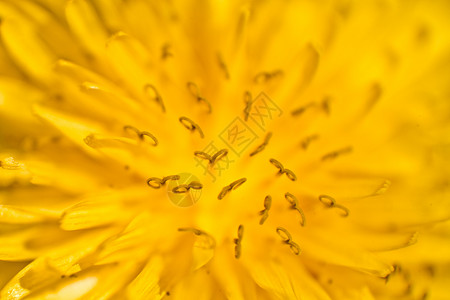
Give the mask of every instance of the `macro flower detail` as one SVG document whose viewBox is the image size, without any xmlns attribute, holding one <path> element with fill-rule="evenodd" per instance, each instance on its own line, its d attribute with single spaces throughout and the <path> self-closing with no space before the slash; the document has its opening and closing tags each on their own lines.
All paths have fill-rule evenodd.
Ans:
<svg viewBox="0 0 450 300">
<path fill-rule="evenodd" d="M 344 0 L 165 1 L 143 0 L 0 0 L 0 299 L 428 299 L 449 299 L 446 284 L 450 278 L 450 195 L 449 191 L 450 75 L 450 6 L 446 1 Z"/>
</svg>

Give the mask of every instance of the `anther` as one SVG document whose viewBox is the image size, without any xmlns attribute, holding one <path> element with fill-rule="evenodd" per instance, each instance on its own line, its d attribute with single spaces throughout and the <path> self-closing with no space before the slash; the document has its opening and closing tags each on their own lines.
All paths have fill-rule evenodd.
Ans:
<svg viewBox="0 0 450 300">
<path fill-rule="evenodd" d="M 218 199 L 221 200 L 232 190 L 234 190 L 244 183 L 245 183 L 247 179 L 245 178 L 241 178 L 224 187 L 221 191 L 218 196 Z"/>
<path fill-rule="evenodd" d="M 279 172 L 277 173 L 281 174 L 285 173 L 288 178 L 292 181 L 296 181 L 297 179 L 296 175 L 289 169 L 285 169 L 283 165 L 278 161 L 274 159 L 270 159 L 269 161 L 276 167 L 279 169 Z"/>
<path fill-rule="evenodd" d="M 285 228 L 281 227 L 277 227 L 276 231 L 279 236 L 283 239 L 283 243 L 287 244 L 289 245 L 291 250 L 295 255 L 299 255 L 301 251 L 301 250 L 298 244 L 292 241 L 292 237 L 291 235 Z"/>
<path fill-rule="evenodd" d="M 207 160 L 210 162 L 212 161 L 212 159 L 210 155 L 202 151 L 195 151 L 194 154 L 196 157 Z"/>
<path fill-rule="evenodd" d="M 271 164 L 272 164 L 279 169 L 279 173 L 284 173 L 284 168 L 282 164 L 278 161 L 275 159 L 271 159 L 269 160 Z"/>
<path fill-rule="evenodd" d="M 341 205 L 337 204 L 333 205 L 334 208 L 337 208 L 341 210 L 343 212 L 339 214 L 342 216 L 343 217 L 347 217 L 349 216 L 349 212 L 348 208 L 345 207 Z"/>
<path fill-rule="evenodd" d="M 188 184 L 182 184 L 173 188 L 172 191 L 174 193 L 179 193 L 177 194 L 186 193 L 191 189 L 199 190 L 203 188 L 203 186 L 200 182 L 196 181 L 193 181 Z"/>
<path fill-rule="evenodd" d="M 198 102 L 202 102 L 206 104 L 208 107 L 208 112 L 210 113 L 212 112 L 212 108 L 210 102 L 206 99 L 200 95 L 200 92 L 198 87 L 195 83 L 191 82 L 188 82 L 187 85 L 188 90 L 190 91 L 191 95 L 195 97 Z"/>
<path fill-rule="evenodd" d="M 335 199 L 333 197 L 326 195 L 319 195 L 319 200 L 325 205 L 329 207 L 331 207 L 335 205 L 336 203 Z"/>
<path fill-rule="evenodd" d="M 202 129 L 199 127 L 200 126 L 190 119 L 186 117 L 183 116 L 179 118 L 180 123 L 186 128 L 191 131 L 193 131 L 197 130 L 199 133 L 201 138 L 204 138 L 204 135 Z"/>
<path fill-rule="evenodd" d="M 261 225 L 263 225 L 266 220 L 267 219 L 269 215 L 268 213 L 271 207 L 272 201 L 272 197 L 269 195 L 268 194 L 265 198 L 264 203 L 264 210 L 260 211 L 260 215 L 262 215 L 262 216 L 259 223 Z"/>
<path fill-rule="evenodd" d="M 298 201 L 296 197 L 292 194 L 288 192 L 286 192 L 285 195 L 286 200 L 291 204 L 291 208 L 294 209 L 296 209 L 298 204 Z"/>
<path fill-rule="evenodd" d="M 260 152 L 264 150 L 270 140 L 272 136 L 272 132 L 268 132 L 264 140 L 263 144 L 259 145 L 257 148 L 257 149 L 250 153 L 250 157 L 255 155 Z"/>
<path fill-rule="evenodd" d="M 306 137 L 301 143 L 301 147 L 305 150 L 307 149 L 312 141 L 317 140 L 319 136 L 317 135 L 313 135 Z"/>
<path fill-rule="evenodd" d="M 134 127 L 129 125 L 125 125 L 123 128 L 124 131 L 129 133 L 131 132 L 137 136 L 141 141 L 144 141 L 146 136 L 150 138 L 152 142 L 152 146 L 156 146 L 158 145 L 158 141 L 154 135 L 146 131 L 141 131 Z"/>
<path fill-rule="evenodd" d="M 160 189 L 163 184 L 161 179 L 160 178 L 152 177 L 148 179 L 147 180 L 147 185 L 155 189 Z"/>
<path fill-rule="evenodd" d="M 306 222 L 305 216 L 303 211 L 298 205 L 298 201 L 296 197 L 292 194 L 288 192 L 284 194 L 286 199 L 291 205 L 291 209 L 297 210 L 300 213 L 301 217 L 301 226 L 305 226 L 305 220 Z"/>
<path fill-rule="evenodd" d="M 150 84 L 148 84 L 144 86 L 144 93 L 148 94 L 150 98 L 154 100 L 157 104 L 161 106 L 162 112 L 166 112 L 165 107 L 162 98 L 154 86 Z"/>
<path fill-rule="evenodd" d="M 218 196 L 218 199 L 221 200 L 232 190 L 230 187 L 231 186 L 225 186 L 221 191 Z"/>
<path fill-rule="evenodd" d="M 171 46 L 169 46 L 171 45 L 167 43 L 163 45 L 162 50 L 161 58 L 164 60 L 168 58 L 168 57 L 172 57 L 173 55 L 169 50 Z"/>
<path fill-rule="evenodd" d="M 247 179 L 246 178 L 242 178 L 240 179 L 239 179 L 233 182 L 229 185 L 230 188 L 234 190 L 236 189 L 244 183 L 245 183 Z"/>
<path fill-rule="evenodd" d="M 302 227 L 304 227 L 306 223 L 306 219 L 303 211 L 300 207 L 296 207 L 296 210 L 300 213 L 301 217 L 301 219 L 302 219 L 300 224 L 301 224 Z"/>
<path fill-rule="evenodd" d="M 170 176 L 163 177 L 161 181 L 162 184 L 164 184 L 169 180 L 179 180 L 180 178 L 180 176 L 178 175 L 168 175 Z"/>
<path fill-rule="evenodd" d="M 190 227 L 186 227 L 184 228 L 178 228 L 178 231 L 183 232 L 192 232 L 196 235 L 201 235 L 202 233 L 202 231 L 195 228 Z"/>
<path fill-rule="evenodd" d="M 222 56 L 219 54 L 217 54 L 217 57 L 219 66 L 223 71 L 225 75 L 226 80 L 227 79 L 230 79 L 230 75 L 227 67 L 224 61 Z"/>
<path fill-rule="evenodd" d="M 301 251 L 300 247 L 299 246 L 299 245 L 292 241 L 289 244 L 291 250 L 295 255 L 299 255 Z"/>
<path fill-rule="evenodd" d="M 143 131 L 139 133 L 139 137 L 141 140 L 145 140 L 145 137 L 149 137 L 151 139 L 152 143 L 151 145 L 153 146 L 157 146 L 158 145 L 158 141 L 155 136 L 150 133 L 146 131 Z"/>
<path fill-rule="evenodd" d="M 196 181 L 192 181 L 188 186 L 193 189 L 194 189 L 198 190 L 203 188 L 203 186 L 200 182 Z"/>
<path fill-rule="evenodd" d="M 250 113 L 251 112 L 252 104 L 253 104 L 252 97 L 251 93 L 248 91 L 247 90 L 244 94 L 244 100 L 246 107 L 245 105 L 244 113 L 244 117 L 245 121 L 247 121 Z"/>
<path fill-rule="evenodd" d="M 211 157 L 210 163 L 213 164 L 218 161 L 224 157 L 228 154 L 228 149 L 222 149 L 220 150 Z"/>
<path fill-rule="evenodd" d="M 292 181 L 296 181 L 297 179 L 296 175 L 289 169 L 285 169 L 284 172 L 288 178 Z"/>
<path fill-rule="evenodd" d="M 291 115 L 295 117 L 300 115 L 302 114 L 308 109 L 314 106 L 315 104 L 316 103 L 313 102 L 309 103 L 292 111 L 291 114 Z"/>
<path fill-rule="evenodd" d="M 241 254 L 241 244 L 243 236 L 244 230 L 244 228 L 242 224 L 238 226 L 238 238 L 236 239 L 234 239 L 235 247 L 235 258 L 238 259 L 240 258 Z"/>
<path fill-rule="evenodd" d="M 254 78 L 254 82 L 258 84 L 267 82 L 272 79 L 279 76 L 283 75 L 283 72 L 280 70 L 275 70 L 277 71 L 269 72 L 261 72 L 257 74 Z"/>
<path fill-rule="evenodd" d="M 276 230 L 277 234 L 283 239 L 283 242 L 287 243 L 291 241 L 292 237 L 288 231 L 285 228 L 281 227 L 277 227 Z"/>
<path fill-rule="evenodd" d="M 189 191 L 190 187 L 190 186 L 186 184 L 182 184 L 178 186 L 177 186 L 172 189 L 172 192 L 178 194 L 187 193 Z"/>
<path fill-rule="evenodd" d="M 140 131 L 136 128 L 130 125 L 125 125 L 123 128 L 124 131 L 128 133 L 132 132 L 133 133 L 137 136 L 139 137 Z"/>
<path fill-rule="evenodd" d="M 336 158 L 341 155 L 344 154 L 346 154 L 352 151 L 352 147 L 347 147 L 345 148 L 331 152 L 322 156 L 321 160 L 323 161 Z"/>
</svg>

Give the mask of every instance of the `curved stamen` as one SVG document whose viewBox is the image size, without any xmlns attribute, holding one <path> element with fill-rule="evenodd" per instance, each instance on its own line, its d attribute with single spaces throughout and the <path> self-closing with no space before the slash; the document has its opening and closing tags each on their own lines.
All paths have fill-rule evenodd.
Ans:
<svg viewBox="0 0 450 300">
<path fill-rule="evenodd" d="M 245 105 L 244 113 L 244 117 L 245 121 L 248 121 L 249 114 L 250 114 L 253 102 L 252 100 L 252 96 L 250 92 L 248 91 L 247 90 L 244 94 L 244 100 L 246 107 Z"/>
<path fill-rule="evenodd" d="M 210 163 L 213 164 L 218 161 L 224 157 L 228 154 L 228 149 L 222 149 L 220 150 L 211 157 Z"/>
<path fill-rule="evenodd" d="M 270 140 L 272 136 L 272 134 L 271 132 L 267 133 L 267 134 L 263 143 L 257 147 L 257 149 L 250 153 L 250 156 L 253 156 L 260 152 L 264 150 Z"/>
<path fill-rule="evenodd" d="M 332 207 L 340 209 L 341 211 L 340 215 L 343 217 L 348 217 L 349 215 L 349 209 L 341 205 L 337 204 L 336 204 Z"/>
<path fill-rule="evenodd" d="M 335 199 L 333 197 L 326 195 L 319 195 L 319 200 L 325 205 L 329 207 L 331 207 L 335 205 L 336 203 Z"/>
<path fill-rule="evenodd" d="M 150 84 L 146 84 L 144 87 L 144 93 L 146 94 L 158 104 L 162 108 L 162 112 L 165 113 L 165 107 L 162 98 L 157 90 L 154 86 Z"/>
<path fill-rule="evenodd" d="M 161 188 L 162 184 L 163 184 L 161 179 L 160 178 L 152 177 L 146 180 L 147 184 L 147 185 L 155 189 L 157 189 Z"/>
<path fill-rule="evenodd" d="M 202 130 L 200 127 L 200 126 L 190 119 L 184 116 L 183 116 L 179 118 L 180 123 L 186 128 L 191 131 L 193 131 L 197 130 L 199 133 L 201 138 L 204 138 L 204 135 Z"/>
<path fill-rule="evenodd" d="M 156 146 L 158 145 L 158 141 L 154 135 L 146 131 L 143 131 L 139 133 L 139 137 L 141 140 L 145 140 L 145 136 L 149 137 L 152 141 L 152 146 Z"/>
<path fill-rule="evenodd" d="M 288 178 L 292 181 L 296 181 L 297 179 L 296 175 L 289 169 L 285 169 L 284 172 Z"/>
<path fill-rule="evenodd" d="M 195 151 L 194 154 L 196 157 L 207 160 L 211 163 L 212 159 L 210 155 L 202 151 Z"/>
<path fill-rule="evenodd" d="M 236 189 L 244 183 L 245 183 L 247 179 L 246 178 L 242 178 L 240 179 L 239 179 L 231 183 L 230 183 L 229 187 L 234 190 Z"/>
<path fill-rule="evenodd" d="M 212 111 L 212 107 L 209 101 L 202 96 L 201 97 L 200 92 L 198 87 L 195 83 L 191 82 L 187 82 L 187 87 L 192 96 L 195 97 L 198 102 L 202 102 L 206 104 L 208 107 L 208 112 L 211 113 Z"/>
<path fill-rule="evenodd" d="M 281 227 L 277 227 L 276 230 L 277 234 L 282 238 L 285 243 L 287 243 L 291 241 L 292 237 L 291 235 L 285 228 Z"/>
</svg>

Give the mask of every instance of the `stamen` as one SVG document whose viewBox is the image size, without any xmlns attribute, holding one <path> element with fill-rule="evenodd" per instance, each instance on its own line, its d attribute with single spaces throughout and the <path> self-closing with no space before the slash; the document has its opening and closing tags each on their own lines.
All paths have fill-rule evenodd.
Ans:
<svg viewBox="0 0 450 300">
<path fill-rule="evenodd" d="M 257 84 L 266 83 L 270 80 L 272 79 L 283 75 L 283 71 L 279 70 L 276 70 L 272 72 L 261 72 L 257 74 L 254 78 L 254 82 Z"/>
<path fill-rule="evenodd" d="M 211 157 L 210 163 L 213 165 L 214 164 L 218 161 L 224 157 L 228 154 L 228 149 L 221 149 Z"/>
<path fill-rule="evenodd" d="M 345 148 L 331 152 L 322 156 L 322 161 L 328 160 L 330 159 L 334 159 L 340 155 L 348 153 L 352 151 L 352 146 L 351 148 L 350 146 Z"/>
<path fill-rule="evenodd" d="M 385 193 L 389 188 L 391 185 L 391 181 L 389 180 L 385 180 L 381 186 L 373 193 L 374 197 L 376 195 L 380 195 Z"/>
<path fill-rule="evenodd" d="M 202 138 L 203 140 L 204 136 L 202 129 L 199 126 L 199 125 L 194 122 L 190 119 L 186 117 L 183 116 L 179 118 L 180 123 L 186 128 L 191 131 L 193 131 L 197 130 L 199 133 L 201 138 Z"/>
<path fill-rule="evenodd" d="M 298 244 L 292 241 L 292 237 L 291 235 L 285 228 L 281 227 L 277 227 L 276 231 L 278 235 L 282 238 L 284 243 L 289 245 L 291 250 L 295 255 L 299 255 L 301 252 L 301 250 Z"/>
<path fill-rule="evenodd" d="M 278 161 L 275 159 L 270 159 L 269 162 L 273 164 L 273 165 L 279 169 L 279 173 L 282 174 L 280 173 L 284 173 L 284 168 L 282 164 Z"/>
<path fill-rule="evenodd" d="M 234 190 L 243 184 L 248 179 L 244 178 L 241 178 L 224 187 L 218 196 L 218 199 L 221 200 L 232 190 Z"/>
<path fill-rule="evenodd" d="M 335 205 L 336 203 L 335 199 L 333 197 L 326 195 L 319 195 L 319 200 L 325 205 L 329 207 L 331 207 Z"/>
<path fill-rule="evenodd" d="M 251 111 L 253 101 L 252 100 L 252 96 L 250 92 L 248 91 L 247 90 L 244 94 L 244 101 L 246 105 L 244 111 L 244 117 L 245 121 L 248 121 L 248 118 Z"/>
<path fill-rule="evenodd" d="M 325 96 L 321 103 L 321 106 L 324 111 L 327 115 L 330 115 L 330 98 L 329 96 Z"/>
<path fill-rule="evenodd" d="M 165 113 L 165 107 L 162 98 L 154 86 L 150 84 L 148 84 L 144 86 L 144 93 L 147 94 L 148 94 L 149 98 L 153 99 L 157 104 L 161 106 L 163 112 Z"/>
<path fill-rule="evenodd" d="M 123 128 L 123 130 L 129 134 L 130 134 L 130 132 L 134 133 L 137 137 L 139 137 L 140 131 L 136 128 L 130 125 L 125 125 Z"/>
<path fill-rule="evenodd" d="M 225 186 L 219 194 L 218 197 L 219 200 L 222 200 L 232 189 L 231 190 L 230 186 Z"/>
<path fill-rule="evenodd" d="M 272 132 L 268 132 L 264 140 L 263 144 L 259 145 L 257 148 L 257 149 L 250 153 L 250 157 L 255 155 L 260 152 L 264 150 L 270 140 L 272 136 Z"/>
<path fill-rule="evenodd" d="M 246 178 L 242 178 L 240 179 L 239 179 L 231 183 L 231 184 L 228 186 L 234 190 L 236 189 L 244 183 L 245 183 L 247 179 Z"/>
<path fill-rule="evenodd" d="M 244 228 L 242 224 L 238 226 L 238 238 L 236 239 L 234 239 L 235 247 L 235 258 L 238 259 L 240 258 L 241 254 L 241 244 L 243 236 L 244 230 Z"/>
<path fill-rule="evenodd" d="M 298 204 L 298 201 L 296 197 L 292 194 L 288 192 L 286 192 L 285 195 L 286 200 L 290 203 L 292 207 L 290 208 L 295 209 L 296 209 Z"/>
<path fill-rule="evenodd" d="M 206 99 L 200 95 L 200 92 L 198 87 L 195 83 L 191 82 L 188 82 L 187 85 L 188 90 L 190 91 L 191 95 L 195 97 L 198 102 L 202 102 L 205 103 L 208 107 L 208 113 L 210 113 L 212 112 L 212 108 L 210 102 Z"/>
<path fill-rule="evenodd" d="M 296 175 L 289 169 L 285 169 L 284 172 L 288 178 L 292 181 L 296 181 L 297 179 Z"/>
<path fill-rule="evenodd" d="M 292 111 L 291 110 L 291 115 L 295 117 L 298 116 L 299 116 L 304 113 L 307 109 L 309 109 L 317 104 L 313 103 L 315 102 L 310 102 L 312 103 L 309 103 Z"/>
<path fill-rule="evenodd" d="M 180 194 L 182 193 L 186 193 L 191 189 L 199 190 L 203 188 L 203 186 L 200 182 L 196 181 L 193 181 L 188 184 L 182 184 L 173 188 L 172 191 L 174 193 Z"/>
<path fill-rule="evenodd" d="M 345 207 L 341 205 L 337 204 L 333 205 L 334 208 L 337 208 L 341 210 L 343 212 L 340 215 L 343 217 L 347 217 L 349 216 L 349 212 L 348 208 Z"/>
<path fill-rule="evenodd" d="M 291 205 L 291 209 L 297 210 L 300 214 L 302 219 L 300 224 L 301 224 L 302 227 L 305 226 L 306 219 L 303 211 L 298 205 L 298 201 L 296 197 L 292 194 L 288 192 L 284 194 L 286 199 Z"/>
<path fill-rule="evenodd" d="M 281 174 L 285 173 L 288 178 L 292 181 L 296 181 L 297 179 L 296 175 L 289 169 L 285 169 L 282 164 L 278 161 L 274 159 L 270 159 L 269 161 L 276 167 L 279 169 L 279 172 L 277 173 Z"/>
<path fill-rule="evenodd" d="M 152 146 L 156 146 L 158 145 L 158 141 L 155 136 L 150 133 L 146 131 L 143 131 L 139 133 L 139 137 L 141 140 L 145 140 L 145 136 L 149 137 L 152 141 Z"/>
<path fill-rule="evenodd" d="M 185 184 L 181 184 L 181 185 L 174 187 L 172 190 L 173 193 L 181 194 L 182 193 L 187 193 L 189 191 L 190 187 L 189 185 Z"/>
<path fill-rule="evenodd" d="M 207 160 L 208 160 L 210 163 L 212 159 L 210 155 L 202 151 L 195 151 L 194 154 L 196 157 Z"/>
<path fill-rule="evenodd" d="M 166 59 L 169 57 L 173 57 L 173 55 L 169 50 L 171 46 L 171 45 L 167 43 L 165 44 L 164 44 L 162 48 L 162 52 L 161 59 L 165 60 Z"/>
<path fill-rule="evenodd" d="M 160 178 L 152 177 L 148 179 L 147 180 L 147 185 L 155 189 L 160 189 L 163 184 L 162 180 Z"/>
<path fill-rule="evenodd" d="M 225 75 L 225 77 L 227 80 L 231 78 L 230 77 L 228 69 L 223 59 L 223 58 L 219 52 L 217 55 L 217 57 L 219 66 L 223 71 Z"/>
<path fill-rule="evenodd" d="M 318 139 L 320 137 L 317 135 L 312 135 L 307 137 L 301 142 L 301 143 L 302 148 L 305 150 L 309 147 L 309 144 L 313 141 Z"/>
<path fill-rule="evenodd" d="M 200 182 L 196 181 L 192 181 L 189 185 L 190 188 L 198 190 L 203 188 L 203 186 Z"/>
<path fill-rule="evenodd" d="M 277 227 L 276 230 L 277 234 L 282 238 L 285 243 L 287 243 L 291 241 L 292 237 L 288 231 L 284 228 L 282 227 Z"/>
<path fill-rule="evenodd" d="M 162 184 L 164 184 L 169 180 L 179 180 L 180 178 L 180 176 L 178 175 L 168 175 L 170 176 L 163 177 L 161 181 Z"/>
<path fill-rule="evenodd" d="M 136 135 L 139 139 L 139 140 L 144 141 L 146 136 L 150 138 L 152 141 L 151 145 L 153 146 L 157 146 L 158 145 L 158 141 L 154 135 L 146 131 L 142 131 L 142 132 L 138 129 L 137 128 L 130 125 L 126 125 L 123 127 L 124 131 L 129 133 L 131 132 Z"/>
<path fill-rule="evenodd" d="M 178 228 L 178 231 L 183 232 L 192 232 L 196 235 L 201 235 L 202 233 L 202 231 L 198 229 L 190 227 L 186 227 L 184 228 Z"/>
<path fill-rule="evenodd" d="M 299 246 L 299 245 L 292 241 L 289 244 L 291 250 L 295 255 L 299 255 L 301 251 L 300 247 Z"/>
<path fill-rule="evenodd" d="M 272 197 L 269 195 L 268 195 L 265 197 L 264 204 L 265 209 L 261 211 L 260 210 L 260 215 L 262 215 L 262 217 L 259 223 L 261 225 L 263 225 L 266 220 L 267 219 L 269 215 L 268 213 L 271 207 L 272 201 Z"/>
</svg>

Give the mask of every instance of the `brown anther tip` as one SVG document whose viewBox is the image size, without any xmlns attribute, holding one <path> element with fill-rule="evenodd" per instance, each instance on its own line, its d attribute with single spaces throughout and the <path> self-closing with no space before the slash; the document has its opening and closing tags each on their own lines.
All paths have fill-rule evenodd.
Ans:
<svg viewBox="0 0 450 300">
<path fill-rule="evenodd" d="M 152 142 L 152 144 L 151 145 L 156 147 L 158 145 L 158 141 L 156 137 L 152 134 L 146 131 L 143 131 L 139 133 L 139 138 L 144 141 L 146 136 L 150 138 Z"/>
<path fill-rule="evenodd" d="M 233 190 L 237 189 L 237 188 L 247 181 L 247 179 L 246 178 L 243 178 L 239 179 L 233 182 L 228 186 Z"/>
<path fill-rule="evenodd" d="M 186 193 L 189 191 L 190 187 L 189 185 L 183 184 L 178 186 L 177 186 L 172 189 L 172 192 L 175 193 L 179 194 Z"/>
<path fill-rule="evenodd" d="M 162 184 L 163 184 L 161 179 L 160 178 L 152 177 L 146 180 L 147 184 L 147 185 L 155 189 L 157 189 L 161 188 Z"/>
</svg>

